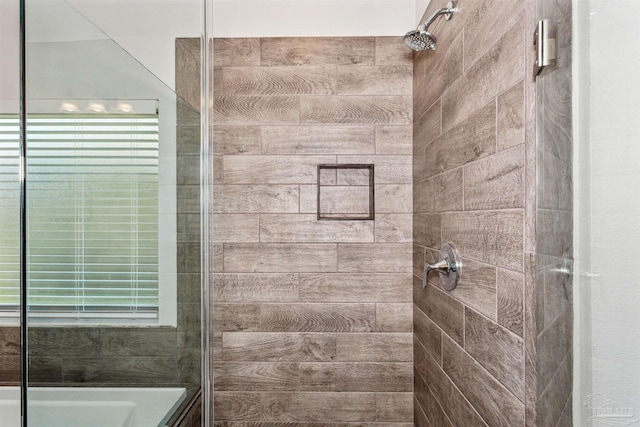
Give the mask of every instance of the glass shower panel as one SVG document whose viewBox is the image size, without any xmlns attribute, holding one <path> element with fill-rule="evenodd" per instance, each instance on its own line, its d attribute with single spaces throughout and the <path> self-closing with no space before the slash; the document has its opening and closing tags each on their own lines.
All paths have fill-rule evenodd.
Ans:
<svg viewBox="0 0 640 427">
<path fill-rule="evenodd" d="M 570 0 L 537 0 L 537 21 L 545 20 L 549 38 L 535 47 L 555 52 L 556 62 L 542 70 L 536 81 L 536 169 L 537 173 L 536 202 L 536 269 L 535 273 L 536 311 L 537 406 L 536 411 L 537 425 L 571 425 L 572 409 L 572 368 L 573 364 L 572 335 L 573 314 L 571 276 L 573 260 L 573 218 L 572 151 L 573 138 L 572 129 L 572 6 Z"/>
<path fill-rule="evenodd" d="M 640 421 L 640 364 L 637 356 L 640 352 L 640 277 L 635 267 L 640 254 L 640 193 L 637 186 L 640 181 L 640 155 L 638 118 L 640 110 L 640 3 L 633 1 L 584 0 L 575 2 L 574 22 L 575 28 L 574 100 L 576 131 L 574 162 L 576 221 L 574 240 L 576 259 L 574 276 L 575 344 L 574 421 L 579 425 L 631 425 Z"/>
<path fill-rule="evenodd" d="M 21 67 L 20 62 L 20 9 L 18 0 L 0 0 L 0 89 L 0 402 L 1 423 L 8 423 L 11 427 L 20 425 L 21 403 L 21 356 L 19 311 L 20 273 L 20 192 L 21 188 L 20 165 L 20 138 L 19 133 Z"/>
<path fill-rule="evenodd" d="M 148 21 L 132 22 L 143 2 L 26 0 L 27 163 L 27 202 L 29 386 L 28 425 L 47 425 L 48 420 L 56 420 L 57 425 L 93 425 L 103 417 L 112 425 L 174 425 L 184 409 L 200 395 L 201 374 L 200 157 L 200 96 L 183 88 L 199 87 L 200 6 L 183 10 L 199 15 L 181 20 L 198 24 L 186 32 L 177 32 L 174 22 L 163 22 L 160 11 L 153 22 Z M 163 31 L 154 42 L 155 31 Z"/>
</svg>

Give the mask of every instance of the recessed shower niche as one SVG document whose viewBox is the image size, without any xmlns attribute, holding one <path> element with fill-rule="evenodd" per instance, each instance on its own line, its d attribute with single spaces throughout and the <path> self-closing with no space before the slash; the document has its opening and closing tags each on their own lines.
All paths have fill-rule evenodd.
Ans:
<svg viewBox="0 0 640 427">
<path fill-rule="evenodd" d="M 318 166 L 317 201 L 317 220 L 375 220 L 374 164 L 325 164 Z"/>
</svg>

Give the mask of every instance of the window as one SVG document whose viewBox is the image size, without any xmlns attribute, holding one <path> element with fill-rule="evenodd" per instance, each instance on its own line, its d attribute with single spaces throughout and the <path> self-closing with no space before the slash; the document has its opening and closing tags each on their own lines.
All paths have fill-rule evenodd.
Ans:
<svg viewBox="0 0 640 427">
<path fill-rule="evenodd" d="M 27 126 L 28 273 L 28 305 L 31 316 L 50 318 L 105 319 L 160 319 L 160 290 L 163 281 L 172 281 L 175 291 L 175 277 L 162 277 L 159 273 L 159 172 L 159 120 L 157 114 L 43 115 L 29 115 Z M 0 310 L 16 313 L 19 302 L 18 224 L 19 190 L 17 179 L 19 128 L 18 117 L 0 116 L 0 224 L 3 230 L 0 240 Z"/>
</svg>

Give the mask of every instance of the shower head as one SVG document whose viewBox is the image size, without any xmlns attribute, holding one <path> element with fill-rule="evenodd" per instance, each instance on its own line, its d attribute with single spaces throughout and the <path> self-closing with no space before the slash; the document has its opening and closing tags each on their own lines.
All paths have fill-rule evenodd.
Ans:
<svg viewBox="0 0 640 427">
<path fill-rule="evenodd" d="M 417 29 L 409 32 L 404 36 L 404 43 L 410 48 L 415 51 L 435 50 L 436 46 L 437 38 L 432 34 L 426 31 L 426 25 L 420 25 Z"/>
<path fill-rule="evenodd" d="M 407 33 L 404 37 L 404 44 L 415 51 L 435 50 L 437 39 L 434 35 L 428 32 L 428 28 L 439 16 L 444 15 L 446 20 L 451 20 L 452 14 L 456 11 L 454 8 L 454 4 L 451 0 L 444 9 L 443 8 L 437 11 L 423 23 L 419 25 L 416 29 Z"/>
</svg>

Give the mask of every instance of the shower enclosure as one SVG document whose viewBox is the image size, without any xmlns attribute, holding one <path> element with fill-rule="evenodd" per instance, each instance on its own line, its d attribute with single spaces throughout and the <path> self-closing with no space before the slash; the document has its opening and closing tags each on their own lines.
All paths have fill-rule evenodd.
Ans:
<svg viewBox="0 0 640 427">
<path fill-rule="evenodd" d="M 209 85 L 201 83 L 201 67 L 209 58 L 199 42 L 206 34 L 204 2 L 196 1 L 159 3 L 151 18 L 147 5 L 114 1 L 4 0 L 0 3 L 2 24 L 2 81 L 0 85 L 0 268 L 0 383 L 1 426 L 44 425 L 69 426 L 98 425 L 101 419 L 124 426 L 199 426 L 208 407 L 207 374 L 207 300 L 208 236 L 201 232 L 207 223 L 208 160 L 206 106 L 201 94 Z"/>
<path fill-rule="evenodd" d="M 640 18 L 640 6 L 637 2 L 596 0 L 552 1 L 538 0 L 537 19 L 549 21 L 551 38 L 556 46 L 556 63 L 538 77 L 536 84 L 537 102 L 537 245 L 538 249 L 537 272 L 538 362 L 539 424 L 574 425 L 578 426 L 631 425 L 638 422 L 640 371 L 637 355 L 640 350 L 640 335 L 638 331 L 638 275 L 634 268 L 638 253 L 638 161 L 640 154 L 637 149 L 640 94 L 638 78 L 640 67 L 640 34 L 637 23 Z"/>
</svg>

